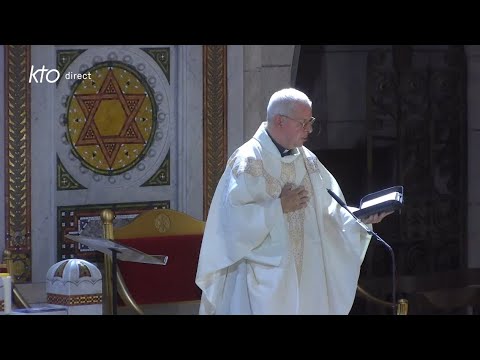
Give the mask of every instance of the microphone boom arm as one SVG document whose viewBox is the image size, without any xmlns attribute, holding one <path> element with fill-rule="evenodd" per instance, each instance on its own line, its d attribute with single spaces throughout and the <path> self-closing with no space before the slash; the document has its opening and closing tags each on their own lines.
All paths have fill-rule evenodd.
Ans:
<svg viewBox="0 0 480 360">
<path fill-rule="evenodd" d="M 375 232 L 371 229 L 356 216 L 350 210 L 343 200 L 330 189 L 327 189 L 327 191 L 336 201 L 339 205 L 347 211 L 366 232 L 384 245 L 389 251 L 391 255 L 392 263 L 392 299 L 393 315 L 396 315 L 396 305 L 397 307 L 396 298 L 396 272 L 395 257 L 394 252 L 391 246 L 386 242 Z"/>
</svg>

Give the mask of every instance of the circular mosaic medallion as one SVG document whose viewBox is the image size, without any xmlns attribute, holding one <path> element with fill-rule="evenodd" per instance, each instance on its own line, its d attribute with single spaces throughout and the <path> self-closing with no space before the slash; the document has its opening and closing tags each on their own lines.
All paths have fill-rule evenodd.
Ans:
<svg viewBox="0 0 480 360">
<path fill-rule="evenodd" d="M 138 71 L 124 63 L 113 61 L 107 61 L 97 64 L 83 73 L 89 74 L 87 78 L 75 83 L 67 104 L 66 115 L 67 129 L 66 133 L 75 155 L 85 167 L 96 173 L 104 175 L 118 175 L 134 167 L 147 153 L 155 134 L 157 118 L 156 105 L 151 88 Z"/>
</svg>

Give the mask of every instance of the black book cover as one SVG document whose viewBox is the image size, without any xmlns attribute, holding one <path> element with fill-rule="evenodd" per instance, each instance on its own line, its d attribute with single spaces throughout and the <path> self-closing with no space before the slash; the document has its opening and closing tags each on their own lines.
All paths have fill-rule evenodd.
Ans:
<svg viewBox="0 0 480 360">
<path fill-rule="evenodd" d="M 396 186 L 388 188 L 372 193 L 368 194 L 361 199 L 360 204 L 359 210 L 352 213 L 359 218 L 367 218 L 374 214 L 399 210 L 403 204 L 403 186 Z"/>
</svg>

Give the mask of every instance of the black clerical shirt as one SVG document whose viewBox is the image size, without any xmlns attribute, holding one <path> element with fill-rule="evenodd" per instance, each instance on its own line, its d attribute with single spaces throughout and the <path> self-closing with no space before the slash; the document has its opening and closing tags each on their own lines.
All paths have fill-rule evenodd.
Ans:
<svg viewBox="0 0 480 360">
<path fill-rule="evenodd" d="M 289 155 L 290 155 L 294 152 L 293 151 L 291 148 L 290 150 L 285 148 L 274 140 L 274 139 L 268 131 L 267 129 L 266 131 L 267 133 L 279 151 L 282 157 Z"/>
</svg>

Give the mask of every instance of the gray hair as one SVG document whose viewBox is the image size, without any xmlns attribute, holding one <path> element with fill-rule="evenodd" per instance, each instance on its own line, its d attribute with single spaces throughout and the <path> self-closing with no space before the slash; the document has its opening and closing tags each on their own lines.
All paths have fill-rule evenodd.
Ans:
<svg viewBox="0 0 480 360">
<path fill-rule="evenodd" d="M 311 108 L 312 103 L 308 96 L 302 92 L 296 89 L 292 88 L 287 88 L 278 91 L 273 94 L 270 99 L 267 108 L 267 121 L 270 123 L 274 116 L 279 114 L 284 115 L 290 115 L 297 104 L 300 103 L 307 105 Z"/>
</svg>

